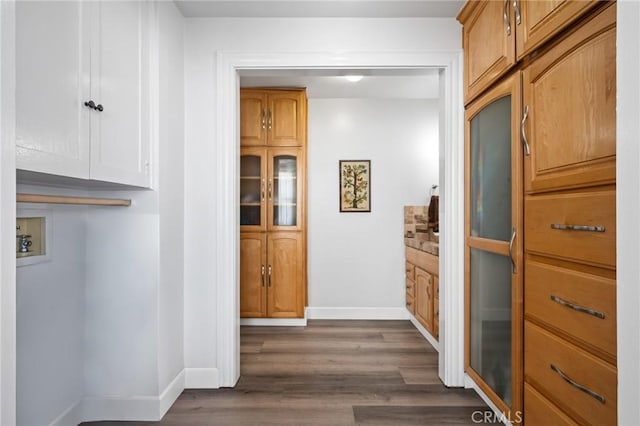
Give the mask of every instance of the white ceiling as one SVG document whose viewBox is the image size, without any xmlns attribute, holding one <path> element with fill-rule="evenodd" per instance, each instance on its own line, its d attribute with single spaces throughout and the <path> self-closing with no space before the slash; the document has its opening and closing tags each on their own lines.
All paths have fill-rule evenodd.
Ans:
<svg viewBox="0 0 640 426">
<path fill-rule="evenodd" d="M 308 98 L 358 98 L 381 99 L 433 99 L 438 98 L 438 69 L 399 69 L 397 70 L 313 70 L 245 71 L 241 72 L 241 87 L 306 87 Z M 363 79 L 357 82 L 350 82 L 345 80 L 344 75 L 364 75 Z"/>
<path fill-rule="evenodd" d="M 464 0 L 281 0 L 277 1 L 271 0 L 174 0 L 184 17 L 331 17 L 370 18 L 445 17 L 454 18 L 463 5 Z"/>
<path fill-rule="evenodd" d="M 269 0 L 174 0 L 184 17 L 228 17 L 251 18 L 271 17 L 362 18 L 455 17 L 465 1 L 463 0 Z M 438 97 L 438 71 L 425 69 L 413 70 L 361 70 L 352 72 L 343 70 L 318 70 L 244 71 L 241 75 L 241 87 L 307 87 L 308 98 L 368 98 L 433 99 Z M 348 74 L 361 74 L 365 76 L 361 81 L 354 83 L 340 77 Z"/>
</svg>

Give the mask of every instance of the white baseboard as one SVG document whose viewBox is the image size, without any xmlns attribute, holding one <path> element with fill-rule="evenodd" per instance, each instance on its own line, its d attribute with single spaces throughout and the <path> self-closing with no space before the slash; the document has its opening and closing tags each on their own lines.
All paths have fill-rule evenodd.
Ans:
<svg viewBox="0 0 640 426">
<path fill-rule="evenodd" d="M 435 348 L 438 353 L 440 353 L 440 348 L 438 340 L 430 334 L 424 326 L 411 314 L 407 311 L 409 318 L 412 323 L 431 345 Z"/>
<path fill-rule="evenodd" d="M 307 326 L 307 318 L 240 318 L 240 326 Z"/>
<path fill-rule="evenodd" d="M 175 402 L 180 395 L 185 389 L 185 368 L 178 373 L 178 374 L 171 383 L 168 384 L 164 391 L 160 394 L 159 399 L 159 419 L 162 419 L 166 413 Z"/>
<path fill-rule="evenodd" d="M 82 400 L 79 400 L 67 409 L 54 420 L 48 426 L 75 426 L 84 421 L 83 414 Z"/>
<path fill-rule="evenodd" d="M 160 398 L 151 396 L 112 397 L 90 396 L 84 398 L 82 402 L 83 407 L 83 421 L 99 421 L 103 420 L 116 421 L 123 421 L 127 420 L 136 421 L 156 421 L 160 420 Z"/>
<path fill-rule="evenodd" d="M 163 417 L 185 388 L 185 372 L 183 369 L 159 396 L 115 397 L 85 397 L 70 407 L 54 420 L 49 426 L 75 426 L 82 422 L 103 420 L 116 421 L 128 420 L 135 421 L 158 421 Z"/>
<path fill-rule="evenodd" d="M 216 389 L 220 387 L 219 380 L 219 372 L 217 368 L 184 368 L 185 376 L 185 389 Z"/>
<path fill-rule="evenodd" d="M 307 319 L 324 319 L 347 320 L 405 320 L 409 317 L 408 313 L 404 307 L 396 308 L 355 307 L 306 307 L 306 315 Z"/>
</svg>

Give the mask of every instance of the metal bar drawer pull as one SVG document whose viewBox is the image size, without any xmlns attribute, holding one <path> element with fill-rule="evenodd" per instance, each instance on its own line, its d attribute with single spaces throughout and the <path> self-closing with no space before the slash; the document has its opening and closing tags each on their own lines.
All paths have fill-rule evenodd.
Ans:
<svg viewBox="0 0 640 426">
<path fill-rule="evenodd" d="M 596 232 L 605 232 L 605 226 L 576 225 L 558 224 L 551 224 L 551 228 L 557 230 L 583 231 Z"/>
<path fill-rule="evenodd" d="M 550 298 L 553 301 L 563 306 L 567 307 L 576 311 L 588 314 L 596 317 L 601 319 L 605 319 L 605 314 L 602 312 L 571 303 L 555 295 L 551 295 Z"/>
<path fill-rule="evenodd" d="M 562 372 L 559 368 L 552 364 L 550 364 L 550 368 L 555 372 L 565 381 L 572 386 L 581 391 L 587 394 L 597 400 L 603 404 L 606 402 L 605 397 L 574 381 Z"/>
</svg>

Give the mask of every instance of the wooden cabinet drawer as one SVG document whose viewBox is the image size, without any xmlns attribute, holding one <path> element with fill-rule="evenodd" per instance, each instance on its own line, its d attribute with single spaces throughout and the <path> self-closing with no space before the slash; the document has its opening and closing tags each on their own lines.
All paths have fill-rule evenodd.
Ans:
<svg viewBox="0 0 640 426">
<path fill-rule="evenodd" d="M 526 383 L 524 385 L 524 411 L 526 415 L 526 423 L 532 425 L 552 425 L 556 426 L 573 425 L 578 425 L 556 406 L 539 393 L 530 385 Z"/>
<path fill-rule="evenodd" d="M 407 292 L 406 295 L 406 307 L 411 313 L 415 315 L 415 300 L 413 295 Z"/>
<path fill-rule="evenodd" d="M 412 296 L 413 297 L 415 297 L 415 282 L 410 279 L 407 278 L 405 281 L 406 283 L 406 293 Z"/>
<path fill-rule="evenodd" d="M 615 206 L 615 190 L 605 191 L 550 195 L 528 196 L 525 200 L 525 250 L 575 261 L 604 266 L 616 267 L 616 229 Z M 598 227 L 598 231 L 577 228 L 569 229 L 573 227 Z"/>
<path fill-rule="evenodd" d="M 606 353 L 613 361 L 616 357 L 616 293 L 615 280 L 534 261 L 527 261 L 525 265 L 525 315 L 538 319 Z"/>
<path fill-rule="evenodd" d="M 405 266 L 406 278 L 413 281 L 415 280 L 415 265 L 409 262 L 405 262 Z"/>
<path fill-rule="evenodd" d="M 543 392 L 564 411 L 586 423 L 600 425 L 616 425 L 617 393 L 616 368 L 607 363 L 526 320 L 525 322 L 525 380 Z"/>
</svg>

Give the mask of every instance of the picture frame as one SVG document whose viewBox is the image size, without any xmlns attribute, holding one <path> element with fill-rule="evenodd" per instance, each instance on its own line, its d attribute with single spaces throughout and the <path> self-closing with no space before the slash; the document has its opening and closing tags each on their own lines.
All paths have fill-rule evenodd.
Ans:
<svg viewBox="0 0 640 426">
<path fill-rule="evenodd" d="M 371 212 L 371 160 L 339 160 L 339 200 L 340 212 L 349 213 L 366 213 Z"/>
</svg>

